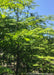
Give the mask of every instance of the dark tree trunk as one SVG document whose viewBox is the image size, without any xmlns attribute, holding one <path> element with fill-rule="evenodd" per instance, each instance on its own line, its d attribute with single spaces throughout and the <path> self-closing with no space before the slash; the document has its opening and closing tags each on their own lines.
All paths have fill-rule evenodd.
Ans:
<svg viewBox="0 0 54 75">
<path fill-rule="evenodd" d="M 18 55 L 17 58 L 16 70 L 15 74 L 18 75 L 19 75 L 19 71 L 20 61 L 20 59 Z"/>
</svg>

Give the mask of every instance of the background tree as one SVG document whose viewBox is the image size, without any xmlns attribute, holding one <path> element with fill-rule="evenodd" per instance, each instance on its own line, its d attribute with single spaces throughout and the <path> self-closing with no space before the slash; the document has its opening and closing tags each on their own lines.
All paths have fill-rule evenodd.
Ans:
<svg viewBox="0 0 54 75">
<path fill-rule="evenodd" d="M 44 17 L 40 16 L 34 16 L 37 14 L 33 15 L 33 13 L 30 14 L 29 10 L 32 9 L 34 1 L 35 0 L 10 0 L 12 1 L 8 0 L 4 1 L 5 0 L 1 1 L 3 0 L 0 1 L 1 5 L 0 3 L 1 12 L 0 17 L 1 15 L 0 20 L 1 18 L 0 25 L 0 47 L 3 53 L 3 56 L 5 53 L 6 58 L 9 59 L 10 54 L 13 58 L 13 60 L 15 56 L 16 65 L 16 69 L 15 74 L 18 75 L 20 73 L 26 71 L 24 72 L 29 72 L 34 70 L 32 69 L 40 70 L 40 72 L 47 72 L 47 69 L 49 72 L 48 68 L 44 66 L 49 66 L 48 67 L 50 66 L 50 64 L 48 65 L 48 61 L 49 63 L 52 62 L 45 58 L 50 58 L 48 59 L 52 58 L 53 60 L 53 57 L 51 57 L 49 51 L 51 50 L 50 47 L 51 45 L 49 41 L 50 38 L 48 36 L 44 36 L 47 35 L 47 34 L 51 36 L 52 35 L 54 34 L 54 30 L 50 28 L 47 28 L 47 24 L 49 20 L 53 19 L 53 18 L 49 16 L 50 17 L 42 16 Z M 42 65 L 43 62 L 44 67 Z M 44 64 L 43 61 L 43 59 L 44 60 Z M 54 71 L 49 71 L 51 72 L 52 72 Z M 49 55 L 50 57 L 47 56 Z M 14 64 L 14 59 L 13 62 Z M 32 67 L 35 66 L 37 67 Z M 54 70 L 53 67 L 52 69 Z M 11 61 L 10 63 L 12 63 Z M 36 62 L 36 66 L 35 64 Z M 40 63 L 40 67 L 39 65 Z M 45 64 L 46 62 L 46 65 Z"/>
</svg>

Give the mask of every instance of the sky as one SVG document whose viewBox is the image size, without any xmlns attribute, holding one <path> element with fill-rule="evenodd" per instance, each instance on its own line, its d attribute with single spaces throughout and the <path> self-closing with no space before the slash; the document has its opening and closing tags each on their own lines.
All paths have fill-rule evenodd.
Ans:
<svg viewBox="0 0 54 75">
<path fill-rule="evenodd" d="M 36 0 L 34 1 L 38 4 L 36 5 L 41 5 L 37 7 L 36 7 L 34 11 L 37 12 L 38 12 L 39 15 L 46 15 L 46 16 L 50 15 L 54 15 L 54 0 Z M 52 27 L 54 30 L 54 25 Z M 54 24 L 54 20 L 52 23 Z"/>
<path fill-rule="evenodd" d="M 41 15 L 54 15 L 54 0 L 35 0 L 35 2 L 39 5 L 41 6 L 35 8 L 35 11 L 39 13 Z"/>
</svg>

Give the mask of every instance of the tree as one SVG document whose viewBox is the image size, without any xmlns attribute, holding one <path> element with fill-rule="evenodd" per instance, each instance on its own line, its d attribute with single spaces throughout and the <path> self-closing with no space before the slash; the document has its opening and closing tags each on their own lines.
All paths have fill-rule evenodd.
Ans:
<svg viewBox="0 0 54 75">
<path fill-rule="evenodd" d="M 27 70 L 27 73 L 29 69 L 29 72 L 32 67 L 33 69 L 33 65 L 34 61 L 33 63 L 34 57 L 34 55 L 38 55 L 39 57 L 40 50 L 44 52 L 44 54 L 41 53 L 40 55 L 48 54 L 45 52 L 46 47 L 44 45 L 46 44 L 47 47 L 48 40 L 45 40 L 44 35 L 47 34 L 47 31 L 49 35 L 50 33 L 53 34 L 53 33 L 50 32 L 53 32 L 53 29 L 44 27 L 44 25 L 45 25 L 48 18 L 50 18 L 45 16 L 44 18 L 40 16 L 38 17 L 30 14 L 29 12 L 30 8 L 32 8 L 34 1 L 35 0 L 10 0 L 12 1 L 8 0 L 7 0 L 4 2 L 4 0 L 3 1 L 1 0 L 0 1 L 1 5 L 0 3 L 1 13 L 3 10 L 3 14 L 2 12 L 0 19 L 1 17 L 1 25 L 0 23 L 1 31 L 0 29 L 1 33 L 1 37 L 0 41 L 1 39 L 0 43 L 1 49 L 2 49 L 4 54 L 8 56 L 8 54 L 10 54 L 16 57 L 17 64 L 16 65 L 16 70 L 15 74 L 18 75 L 20 73 L 21 67 L 22 69 L 24 65 L 25 66 Z M 44 47 L 38 46 L 42 44 L 43 43 L 43 46 Z M 46 42 L 43 42 L 44 40 Z M 11 17 L 9 16 L 12 15 Z M 26 12 L 25 10 L 26 8 Z"/>
</svg>

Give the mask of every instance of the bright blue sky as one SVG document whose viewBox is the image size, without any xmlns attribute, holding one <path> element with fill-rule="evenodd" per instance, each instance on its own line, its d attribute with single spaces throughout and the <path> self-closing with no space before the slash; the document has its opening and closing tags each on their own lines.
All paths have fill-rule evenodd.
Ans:
<svg viewBox="0 0 54 75">
<path fill-rule="evenodd" d="M 34 10 L 36 11 L 41 15 L 54 15 L 54 0 L 35 0 L 38 5 L 41 5 Z"/>
</svg>

